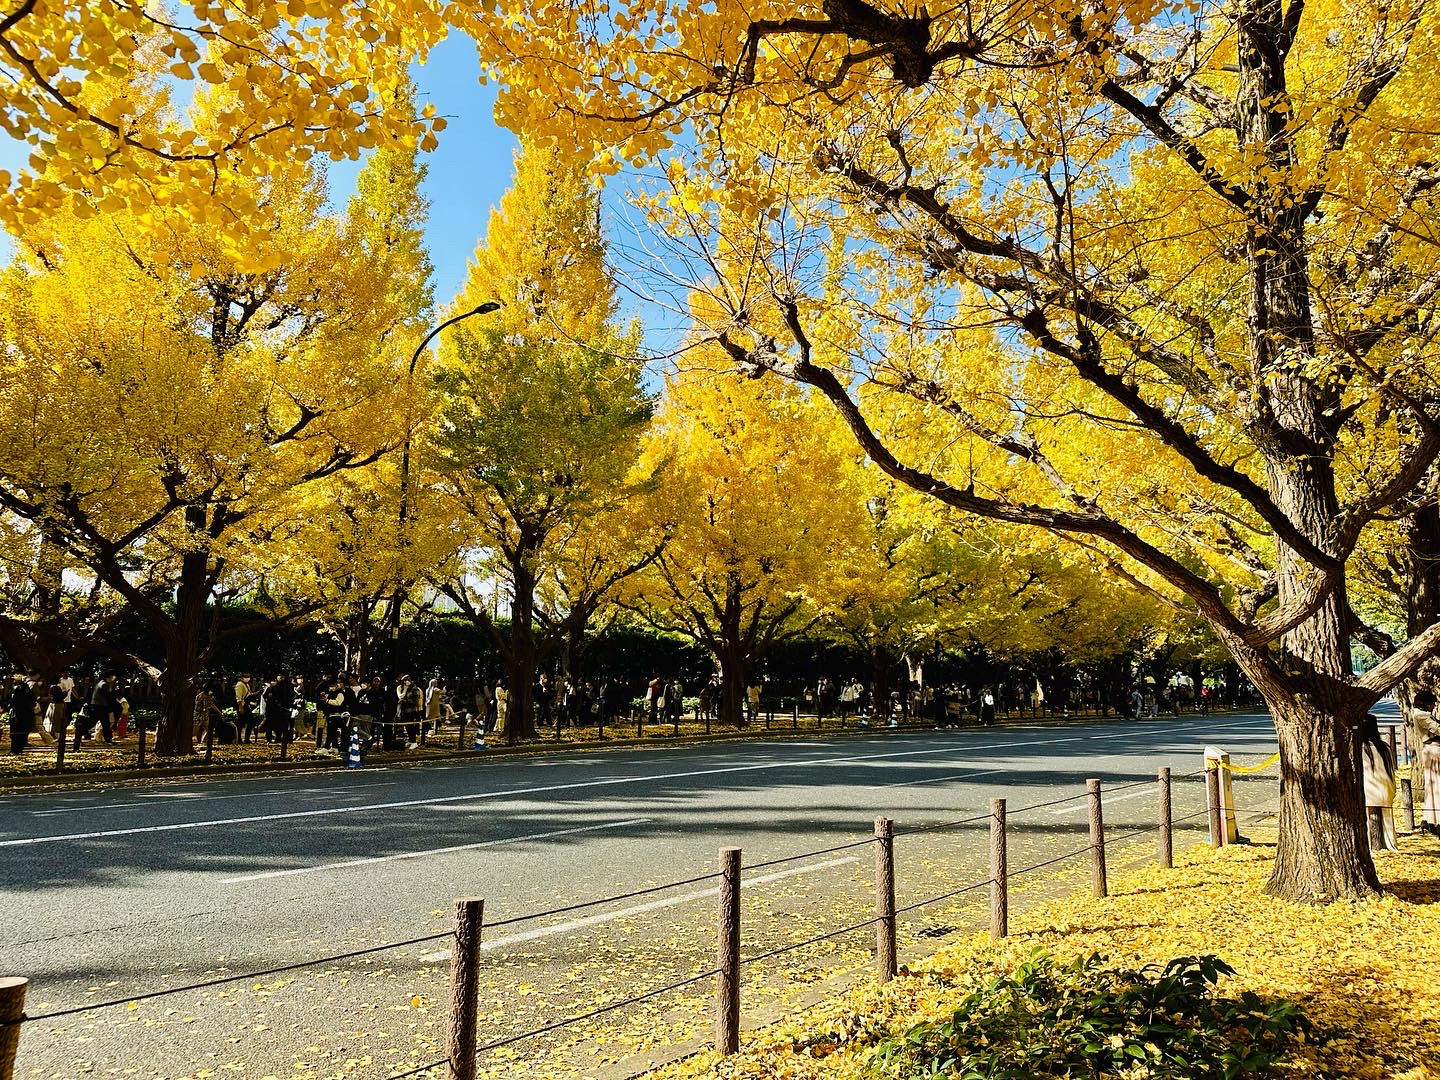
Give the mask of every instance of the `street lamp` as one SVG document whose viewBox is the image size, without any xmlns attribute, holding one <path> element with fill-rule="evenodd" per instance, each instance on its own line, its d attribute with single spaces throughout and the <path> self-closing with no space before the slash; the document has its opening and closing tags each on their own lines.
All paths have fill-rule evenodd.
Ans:
<svg viewBox="0 0 1440 1080">
<path fill-rule="evenodd" d="M 488 301 L 452 317 L 432 328 L 424 337 L 413 352 L 408 369 L 407 423 L 402 451 L 399 493 L 398 540 L 403 550 L 405 543 L 405 528 L 409 514 L 408 498 L 413 425 L 408 414 L 413 392 L 413 381 L 419 358 L 433 339 L 443 330 L 470 317 L 492 313 L 500 309 L 501 303 Z M 388 618 L 391 647 L 389 681 L 393 688 L 398 677 L 398 640 L 401 612 L 405 590 L 404 581 L 397 581 Z"/>
</svg>

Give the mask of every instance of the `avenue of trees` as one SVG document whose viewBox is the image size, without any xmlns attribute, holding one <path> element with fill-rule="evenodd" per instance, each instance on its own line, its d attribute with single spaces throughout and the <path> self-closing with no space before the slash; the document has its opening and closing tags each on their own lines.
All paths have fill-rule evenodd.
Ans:
<svg viewBox="0 0 1440 1080">
<path fill-rule="evenodd" d="M 1379 890 L 1361 813 L 1358 722 L 1381 696 L 1429 682 L 1440 642 L 1436 300 L 1437 14 L 1424 0 L 1044 3 L 974 0 L 933 12 L 877 0 L 751 6 L 611 0 L 589 8 L 505 0 L 491 7 L 408 0 L 378 14 L 356 2 L 189 6 L 180 22 L 135 4 L 39 5 L 26 0 L 0 23 L 5 130 L 36 145 L 29 172 L 7 182 L 0 210 L 21 248 L 7 275 L 0 475 L 12 612 L 38 656 L 123 602 L 164 638 L 171 718 L 185 710 L 217 597 L 262 594 L 289 620 L 350 605 L 354 627 L 440 594 L 500 642 L 518 679 L 606 609 L 689 636 L 713 654 L 731 696 L 757 655 L 814 619 L 880 648 L 963 621 L 978 633 L 1023 635 L 1036 602 L 1056 610 L 1033 629 L 1120 618 L 1128 605 L 1168 606 L 1219 644 L 1261 692 L 1277 721 L 1283 782 L 1280 842 L 1271 891 L 1296 900 L 1368 896 Z M 501 209 L 456 306 L 428 310 L 422 258 L 387 204 L 322 215 L 319 158 L 373 152 L 368 168 L 413 174 L 444 120 L 414 105 L 405 67 L 452 30 L 469 34 L 502 90 L 497 116 L 526 139 L 515 204 Z M 686 288 L 690 346 L 667 387 L 647 388 L 635 359 L 638 330 L 620 324 L 584 171 L 613 172 L 629 162 L 664 180 L 637 198 L 666 247 L 666 275 Z M 495 299 L 503 308 L 468 320 L 417 370 L 406 355 L 430 319 Z M 184 110 L 168 100 L 174 79 L 199 87 Z M 1379 658 L 1357 675 L 1354 642 Z"/>
</svg>

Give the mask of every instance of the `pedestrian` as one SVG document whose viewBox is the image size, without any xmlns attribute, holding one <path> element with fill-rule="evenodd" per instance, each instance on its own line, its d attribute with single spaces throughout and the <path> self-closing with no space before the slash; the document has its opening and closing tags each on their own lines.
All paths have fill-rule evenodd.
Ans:
<svg viewBox="0 0 1440 1080">
<path fill-rule="evenodd" d="M 1388 850 L 1398 850 L 1393 809 L 1395 794 L 1395 761 L 1388 746 L 1381 738 L 1377 716 L 1367 713 L 1360 726 L 1363 780 L 1367 820 L 1380 817 L 1379 830 L 1370 825 L 1372 837 L 1378 837 L 1381 847 Z"/>
<path fill-rule="evenodd" d="M 651 679 L 647 688 L 647 698 L 646 705 L 649 723 L 653 724 L 657 721 L 660 708 L 663 706 L 664 693 L 662 680 L 658 676 Z"/>
<path fill-rule="evenodd" d="M 1143 715 L 1144 705 L 1144 696 L 1140 688 L 1137 685 L 1132 691 L 1130 695 L 1130 715 L 1132 719 L 1139 719 Z"/>
<path fill-rule="evenodd" d="M 367 750 L 377 740 L 376 728 L 385 718 L 385 695 L 382 680 L 378 677 L 372 677 L 368 684 L 361 687 L 356 694 L 356 721 L 364 746 Z"/>
<path fill-rule="evenodd" d="M 397 691 L 397 719 L 406 739 L 404 748 L 408 750 L 417 748 L 421 723 L 424 715 L 424 698 L 422 690 L 409 674 L 402 676 Z"/>
<path fill-rule="evenodd" d="M 437 734 L 444 717 L 446 695 L 442 680 L 437 676 L 432 678 L 425 691 L 424 705 L 425 727 L 428 734 Z"/>
<path fill-rule="evenodd" d="M 63 684 L 64 674 L 49 687 L 49 698 L 44 727 L 48 727 L 51 741 L 62 742 L 68 738 L 69 708 L 68 693 Z"/>
<path fill-rule="evenodd" d="M 509 695 L 503 680 L 497 682 L 494 693 L 495 709 L 495 720 L 494 731 L 505 732 L 508 721 Z"/>
<path fill-rule="evenodd" d="M 266 743 L 283 742 L 289 732 L 295 701 L 294 685 L 282 674 L 277 674 L 262 692 L 259 705 L 260 727 L 265 733 Z"/>
<path fill-rule="evenodd" d="M 682 718 L 684 701 L 683 692 L 683 687 L 679 679 L 675 678 L 670 681 L 665 691 L 667 718 L 672 724 L 678 724 Z"/>
<path fill-rule="evenodd" d="M 112 672 L 104 675 L 96 684 L 90 698 L 88 722 L 84 725 L 77 724 L 73 746 L 76 751 L 80 749 L 83 726 L 87 736 L 93 732 L 94 727 L 98 722 L 104 743 L 108 745 L 112 743 L 112 723 L 117 707 L 115 692 L 116 675 Z"/>
<path fill-rule="evenodd" d="M 1420 750 L 1423 789 L 1422 830 L 1440 837 L 1440 719 L 1435 718 L 1437 699 L 1433 691 L 1423 687 L 1414 696 L 1411 703 L 1410 720 L 1423 738 Z"/>
<path fill-rule="evenodd" d="M 208 684 L 202 684 L 196 695 L 193 713 L 193 724 L 192 737 L 198 743 L 206 740 L 211 726 L 219 717 L 220 711 L 215 693 Z"/>
<path fill-rule="evenodd" d="M 233 688 L 236 713 L 236 724 L 239 741 L 248 743 L 253 741 L 255 729 L 255 712 L 256 700 L 252 685 L 252 675 L 244 672 Z"/>
<path fill-rule="evenodd" d="M 26 675 L 17 680 L 12 688 L 9 701 L 11 754 L 20 755 L 27 751 L 29 737 L 35 726 L 37 703 L 36 685 L 32 676 Z"/>
<path fill-rule="evenodd" d="M 753 723 L 758 722 L 761 700 L 761 688 L 758 682 L 749 686 L 748 691 L 748 698 L 750 714 L 750 721 Z"/>
<path fill-rule="evenodd" d="M 996 711 L 995 700 L 992 687 L 985 685 L 981 691 L 978 714 L 979 721 L 982 726 L 990 726 L 994 724 L 996 719 Z"/>
</svg>

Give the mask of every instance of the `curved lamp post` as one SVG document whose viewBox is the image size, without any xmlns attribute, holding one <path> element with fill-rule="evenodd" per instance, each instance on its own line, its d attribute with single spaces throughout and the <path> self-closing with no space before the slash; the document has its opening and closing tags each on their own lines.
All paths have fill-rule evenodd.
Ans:
<svg viewBox="0 0 1440 1080">
<path fill-rule="evenodd" d="M 408 380 L 412 391 L 414 377 L 419 358 L 433 339 L 443 330 L 468 318 L 498 311 L 502 305 L 494 301 L 488 301 L 448 319 L 432 328 L 424 337 L 413 352 L 408 369 Z M 405 542 L 404 533 L 409 514 L 408 497 L 413 426 L 407 416 L 407 426 L 402 451 L 399 492 L 398 539 L 402 547 Z M 401 611 L 405 589 L 404 582 L 399 582 L 392 598 L 388 621 L 391 646 L 389 681 L 392 694 L 398 676 L 398 639 Z"/>
</svg>

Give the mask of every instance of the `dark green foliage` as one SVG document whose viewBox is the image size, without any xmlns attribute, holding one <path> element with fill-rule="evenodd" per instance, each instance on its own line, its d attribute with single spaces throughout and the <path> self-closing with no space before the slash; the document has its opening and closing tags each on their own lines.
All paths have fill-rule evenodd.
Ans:
<svg viewBox="0 0 1440 1080">
<path fill-rule="evenodd" d="M 874 1075 L 914 1080 L 939 1076 L 961 1080 L 1040 1080 L 1046 1078 L 1150 1077 L 1156 1080 L 1271 1076 L 1292 1045 L 1304 1039 L 1309 1026 L 1299 1007 L 1285 1000 L 1268 1001 L 1247 990 L 1235 998 L 1219 996 L 1214 989 L 1219 977 L 1234 971 L 1215 956 L 1183 957 L 1136 971 L 1109 967 L 1099 954 L 1061 965 L 1038 951 L 1011 976 L 1002 976 L 968 995 L 948 1021 L 919 1024 L 878 1044 L 870 1065 Z"/>
</svg>

